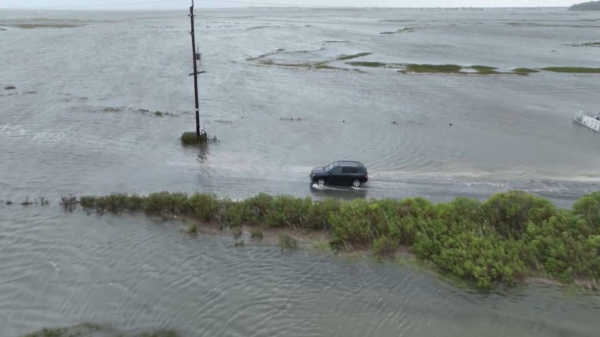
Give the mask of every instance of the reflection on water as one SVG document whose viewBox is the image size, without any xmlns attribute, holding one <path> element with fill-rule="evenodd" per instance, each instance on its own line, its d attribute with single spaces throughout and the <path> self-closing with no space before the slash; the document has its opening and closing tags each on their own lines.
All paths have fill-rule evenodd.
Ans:
<svg viewBox="0 0 600 337">
<path fill-rule="evenodd" d="M 317 198 L 335 198 L 347 200 L 358 199 L 360 198 L 365 199 L 367 198 L 368 190 L 368 184 L 363 185 L 363 187 L 358 188 L 343 186 L 319 186 L 315 184 L 309 184 L 312 195 Z"/>
</svg>

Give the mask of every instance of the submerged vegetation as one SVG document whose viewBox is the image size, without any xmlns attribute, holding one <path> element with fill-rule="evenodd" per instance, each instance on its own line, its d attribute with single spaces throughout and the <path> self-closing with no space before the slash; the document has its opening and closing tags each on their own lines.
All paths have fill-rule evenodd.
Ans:
<svg viewBox="0 0 600 337">
<path fill-rule="evenodd" d="M 69 24 L 57 24 L 50 23 L 46 24 L 21 24 L 11 25 L 14 27 L 24 29 L 33 29 L 52 28 L 72 28 L 81 27 L 81 25 Z"/>
<path fill-rule="evenodd" d="M 372 62 L 367 62 L 364 61 L 360 62 L 347 62 L 347 64 L 354 66 L 366 67 L 383 68 L 401 68 L 404 66 L 401 64 L 390 63 Z"/>
<path fill-rule="evenodd" d="M 381 32 L 380 34 L 386 35 L 390 35 L 404 33 L 409 33 L 414 32 L 414 28 L 407 27 L 405 28 L 399 29 L 395 31 L 389 31 Z"/>
<path fill-rule="evenodd" d="M 69 327 L 53 328 L 45 328 L 39 331 L 23 335 L 21 337 L 91 337 L 95 336 L 116 337 L 178 337 L 181 335 L 173 330 L 169 330 L 161 329 L 136 333 L 125 333 L 109 326 L 92 323 L 84 323 L 79 325 Z"/>
<path fill-rule="evenodd" d="M 206 137 L 202 137 L 198 138 L 196 132 L 184 132 L 180 138 L 183 145 L 196 145 L 200 144 L 205 143 L 208 141 Z"/>
<path fill-rule="evenodd" d="M 84 208 L 119 214 L 125 211 L 142 211 L 150 215 L 172 214 L 204 222 L 236 227 L 243 225 L 262 230 L 283 229 L 294 231 L 324 231 L 329 233 L 330 247 L 337 251 L 369 248 L 378 256 L 394 255 L 401 247 L 439 271 L 472 283 L 483 290 L 497 283 L 514 284 L 529 276 L 542 276 L 569 283 L 577 279 L 596 280 L 600 275 L 600 192 L 588 194 L 575 203 L 572 210 L 559 209 L 547 200 L 518 190 L 494 195 L 484 203 L 464 198 L 458 198 L 451 202 L 435 204 L 423 198 L 343 201 L 332 199 L 320 201 L 284 196 L 275 197 L 263 194 L 242 201 L 220 200 L 210 195 L 198 194 L 189 196 L 181 193 L 158 193 L 145 196 L 117 194 L 101 197 L 80 197 L 80 203 Z M 281 249 L 294 249 L 298 247 L 297 240 L 283 233 L 280 238 Z M 259 230 L 252 230 L 252 237 L 259 238 Z"/>
<path fill-rule="evenodd" d="M 579 47 L 600 47 L 600 42 L 587 42 L 589 43 L 573 44 L 566 44 L 566 46 Z"/>
</svg>

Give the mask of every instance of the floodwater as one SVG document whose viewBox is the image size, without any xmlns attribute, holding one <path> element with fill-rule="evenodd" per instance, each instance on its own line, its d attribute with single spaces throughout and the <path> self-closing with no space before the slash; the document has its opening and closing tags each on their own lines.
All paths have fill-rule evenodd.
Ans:
<svg viewBox="0 0 600 337">
<path fill-rule="evenodd" d="M 200 85 L 202 123 L 218 141 L 199 149 L 180 146 L 180 133 L 194 129 L 189 22 L 185 12 L 38 12 L 0 11 L 0 201 L 0 336 L 14 336 L 48 326 L 72 325 L 85 321 L 108 323 L 125 330 L 149 327 L 179 328 L 186 336 L 597 336 L 600 305 L 597 297 L 568 295 L 554 289 L 532 286 L 507 293 L 478 294 L 454 288 L 410 267 L 337 259 L 310 252 L 283 254 L 275 247 L 252 245 L 236 250 L 231 239 L 206 236 L 191 239 L 173 227 L 140 217 L 101 217 L 62 213 L 56 199 L 63 194 L 149 193 L 163 191 L 211 192 L 223 197 L 242 198 L 262 192 L 301 196 L 354 198 L 424 196 L 440 202 L 461 195 L 483 199 L 495 192 L 518 188 L 542 195 L 565 207 L 585 193 L 600 189 L 600 135 L 571 122 L 578 110 L 599 111 L 600 75 L 543 72 L 527 75 L 402 74 L 391 68 L 366 68 L 345 64 L 352 61 L 496 66 L 500 70 L 557 66 L 600 67 L 600 48 L 574 45 L 600 41 L 600 13 L 575 13 L 555 9 L 486 11 L 468 10 L 357 10 L 249 9 L 198 11 L 197 40 L 202 55 Z M 310 168 L 340 159 L 360 160 L 368 166 L 371 181 L 362 189 L 312 188 L 307 181 Z M 309 69 L 303 65 L 363 52 L 372 54 L 359 59 L 329 63 L 338 69 Z M 20 206 L 21 201 L 42 196 L 50 198 L 50 206 Z"/>
</svg>

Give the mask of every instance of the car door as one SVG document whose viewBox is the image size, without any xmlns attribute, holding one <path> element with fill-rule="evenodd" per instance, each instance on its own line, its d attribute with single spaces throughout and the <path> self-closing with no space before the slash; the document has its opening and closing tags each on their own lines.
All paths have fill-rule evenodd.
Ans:
<svg viewBox="0 0 600 337">
<path fill-rule="evenodd" d="M 346 184 L 352 184 L 353 180 L 357 178 L 356 177 L 358 172 L 358 167 L 355 167 L 350 166 L 346 167 L 342 167 L 342 174 L 341 183 Z"/>
<path fill-rule="evenodd" d="M 329 182 L 332 184 L 340 184 L 343 182 L 342 173 L 342 167 L 337 166 L 339 167 L 335 167 L 328 173 L 330 173 Z"/>
</svg>

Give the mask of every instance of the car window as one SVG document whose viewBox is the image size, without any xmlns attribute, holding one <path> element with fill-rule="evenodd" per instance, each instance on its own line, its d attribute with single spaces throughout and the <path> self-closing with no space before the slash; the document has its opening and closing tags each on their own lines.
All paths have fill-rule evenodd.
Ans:
<svg viewBox="0 0 600 337">
<path fill-rule="evenodd" d="M 347 174 L 353 174 L 358 173 L 358 167 L 343 167 L 342 169 L 342 173 Z"/>
<path fill-rule="evenodd" d="M 340 174 L 342 170 L 342 168 L 340 167 L 335 167 L 329 171 L 332 174 Z"/>
</svg>

